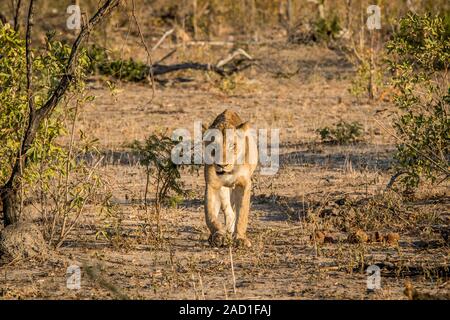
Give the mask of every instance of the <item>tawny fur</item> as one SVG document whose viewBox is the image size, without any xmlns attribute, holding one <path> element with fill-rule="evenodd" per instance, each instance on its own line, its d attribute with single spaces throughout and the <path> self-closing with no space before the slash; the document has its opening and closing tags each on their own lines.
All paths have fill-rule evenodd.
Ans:
<svg viewBox="0 0 450 320">
<path fill-rule="evenodd" d="M 233 236 L 236 244 L 250 247 L 251 244 L 246 235 L 250 205 L 251 181 L 251 177 L 256 167 L 255 161 L 249 161 L 250 156 L 246 156 L 243 164 L 229 163 L 224 166 L 213 164 L 209 165 L 205 165 L 205 179 L 206 183 L 205 200 L 205 215 L 206 223 L 211 233 L 210 240 L 211 244 L 215 246 L 221 246 L 225 244 L 227 233 Z M 248 123 L 242 121 L 238 114 L 230 110 L 226 110 L 217 116 L 209 128 L 218 129 L 222 131 L 229 129 L 241 130 L 246 133 L 250 128 Z M 248 136 L 245 140 L 245 149 L 247 153 L 257 160 L 257 151 L 256 144 L 253 137 Z M 219 214 L 221 210 L 225 216 L 225 227 L 219 220 Z M 228 171 L 217 171 L 226 168 Z"/>
</svg>

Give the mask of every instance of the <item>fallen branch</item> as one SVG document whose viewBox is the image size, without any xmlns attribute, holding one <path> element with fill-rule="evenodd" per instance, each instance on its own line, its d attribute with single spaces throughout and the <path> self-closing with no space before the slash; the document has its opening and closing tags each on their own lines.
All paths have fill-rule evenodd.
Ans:
<svg viewBox="0 0 450 320">
<path fill-rule="evenodd" d="M 216 73 L 222 76 L 228 76 L 238 72 L 240 72 L 254 65 L 255 65 L 255 60 L 247 53 L 243 49 L 238 49 L 226 57 L 215 64 L 192 62 L 188 62 L 170 65 L 163 65 L 158 63 L 153 66 L 153 75 L 162 75 L 167 73 L 179 71 L 184 70 L 190 70 L 211 71 Z M 235 58 L 243 55 L 243 58 L 237 59 Z M 159 61 L 162 61 L 168 57 L 165 57 Z"/>
<path fill-rule="evenodd" d="M 156 44 L 152 47 L 151 51 L 155 51 L 164 41 L 167 37 L 173 33 L 175 29 L 173 28 L 171 29 L 164 33 L 164 34 Z"/>
<path fill-rule="evenodd" d="M 404 171 L 400 171 L 402 172 L 398 172 L 393 175 L 392 176 L 389 181 L 387 185 L 386 186 L 385 191 L 386 191 L 390 190 L 397 179 L 399 177 L 402 175 L 408 173 Z"/>
<path fill-rule="evenodd" d="M 177 50 L 176 48 L 175 48 L 155 63 L 158 64 L 159 64 L 166 60 L 174 54 Z"/>
<path fill-rule="evenodd" d="M 238 72 L 240 72 L 252 66 L 252 63 L 239 63 L 233 67 L 227 68 L 220 68 L 214 65 L 192 62 L 186 62 L 188 63 L 183 63 L 171 65 L 162 65 L 158 64 L 153 66 L 153 72 L 155 76 L 177 71 L 186 70 L 192 70 L 211 71 L 216 73 L 222 76 L 228 76 Z"/>
<path fill-rule="evenodd" d="M 161 61 L 165 60 L 175 53 L 174 51 L 170 52 L 156 63 L 152 64 L 139 62 L 132 59 L 126 60 L 112 60 L 107 57 L 97 61 L 98 67 L 97 71 L 104 75 L 111 76 L 120 80 L 139 82 L 146 79 L 151 75 L 152 79 L 157 76 L 179 71 L 188 70 L 196 70 L 200 71 L 213 72 L 223 77 L 228 76 L 242 71 L 252 66 L 258 66 L 257 62 L 249 55 L 242 50 L 237 51 L 223 59 L 219 60 L 216 64 L 189 61 L 175 64 L 162 64 Z M 126 69 L 132 71 L 126 73 L 122 72 L 122 66 L 127 65 Z M 156 78 L 155 81 L 161 81 Z"/>
<path fill-rule="evenodd" d="M 99 264 L 95 265 L 89 265 L 85 263 L 84 265 L 83 263 L 83 268 L 90 279 L 94 281 L 103 288 L 107 290 L 113 294 L 114 295 L 116 299 L 125 300 L 129 300 L 129 297 L 124 293 L 123 293 L 122 289 L 117 286 L 108 280 L 101 276 L 101 267 Z"/>
<path fill-rule="evenodd" d="M 241 55 L 248 59 L 249 60 L 253 60 L 253 58 L 246 52 L 242 49 L 238 49 L 229 55 L 225 58 L 219 61 L 216 65 L 216 67 L 220 68 L 227 64 L 231 61 L 236 57 Z"/>
</svg>

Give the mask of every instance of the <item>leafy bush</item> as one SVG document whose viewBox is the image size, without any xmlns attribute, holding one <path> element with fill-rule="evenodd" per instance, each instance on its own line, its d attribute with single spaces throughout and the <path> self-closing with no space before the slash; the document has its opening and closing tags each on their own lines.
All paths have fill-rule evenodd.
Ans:
<svg viewBox="0 0 450 320">
<path fill-rule="evenodd" d="M 350 122 L 340 121 L 332 127 L 325 127 L 317 130 L 317 133 L 320 135 L 322 142 L 337 144 L 346 144 L 360 141 L 363 132 L 362 125 L 358 122 Z"/>
<path fill-rule="evenodd" d="M 399 21 L 399 29 L 393 36 L 387 46 L 392 74 L 392 83 L 398 91 L 393 100 L 398 109 L 398 116 L 394 124 L 398 143 L 396 155 L 397 169 L 406 173 L 402 180 L 406 187 L 415 187 L 424 179 L 434 182 L 441 182 L 449 177 L 450 125 L 449 111 L 450 95 L 449 78 L 448 74 L 450 58 L 450 37 L 448 26 L 443 18 L 439 16 L 411 14 Z"/>
<path fill-rule="evenodd" d="M 0 143 L 0 155 L 0 184 L 4 183 L 12 169 L 12 163 L 18 152 L 27 122 L 28 115 L 26 81 L 25 41 L 20 38 L 8 24 L 0 28 Z M 70 47 L 52 39 L 53 34 L 47 34 L 46 50 L 33 53 L 33 72 L 34 96 L 36 108 L 39 109 L 56 88 L 59 78 L 64 71 L 64 67 L 70 53 Z M 67 116 L 65 111 L 60 107 L 38 132 L 37 138 L 31 150 L 30 164 L 40 164 L 43 154 L 55 153 L 62 149 L 55 143 L 55 139 L 66 132 L 61 120 Z M 76 73 L 76 79 L 69 90 L 80 93 L 85 85 L 80 80 L 84 74 L 84 70 L 89 63 L 83 51 L 80 56 L 80 63 Z M 67 98 L 61 105 L 67 104 Z"/>
<path fill-rule="evenodd" d="M 327 41 L 335 39 L 338 35 L 341 30 L 342 30 L 338 16 L 334 15 L 333 17 L 328 19 L 320 18 L 314 23 L 314 33 L 316 37 L 318 40 L 327 42 Z"/>
<path fill-rule="evenodd" d="M 176 196 L 183 196 L 186 194 L 180 179 L 181 178 L 179 170 L 180 166 L 173 163 L 171 159 L 171 151 L 176 143 L 166 136 L 159 134 L 152 134 L 143 142 L 135 141 L 131 146 L 135 153 L 139 155 L 141 159 L 141 163 L 144 165 L 146 174 L 146 184 L 144 198 L 146 209 L 148 202 L 149 184 L 153 180 L 154 190 L 154 201 L 153 212 L 156 218 L 157 234 L 158 239 L 161 235 L 161 227 L 160 223 L 161 217 L 161 210 L 163 205 L 172 206 L 179 201 Z"/>
<path fill-rule="evenodd" d="M 80 51 L 79 62 L 75 72 L 75 78 L 69 89 L 69 93 L 56 108 L 50 117 L 43 122 L 38 130 L 36 138 L 28 152 L 20 185 L 20 196 L 23 203 L 25 198 L 32 195 L 38 199 L 34 205 L 41 214 L 44 234 L 50 244 L 58 246 L 73 228 L 84 209 L 86 202 L 92 195 L 99 183 L 99 179 L 87 163 L 76 159 L 87 149 L 91 150 L 92 142 L 82 136 L 79 144 L 74 143 L 75 130 L 71 130 L 71 144 L 66 148 L 56 141 L 68 133 L 67 127 L 74 127 L 79 105 L 93 98 L 84 94 L 84 84 L 82 80 L 89 62 L 85 52 Z M 0 175 L 0 186 L 4 185 L 11 174 L 15 160 L 19 152 L 26 127 L 28 123 L 28 107 L 26 77 L 25 42 L 8 24 L 0 28 Z M 47 34 L 46 48 L 33 51 L 33 94 L 36 110 L 39 110 L 55 89 L 61 76 L 65 71 L 65 65 L 69 57 L 71 48 L 58 41 L 53 40 L 53 34 Z M 19 212 L 23 212 L 23 204 Z"/>
<path fill-rule="evenodd" d="M 356 68 L 356 73 L 351 82 L 351 86 L 348 91 L 353 95 L 358 98 L 366 97 L 370 100 L 374 99 L 376 94 L 380 92 L 384 85 L 383 81 L 384 79 L 382 57 L 384 56 L 384 52 L 378 51 L 376 53 L 370 48 L 365 48 L 359 51 L 358 58 L 354 57 L 351 61 Z"/>
<path fill-rule="evenodd" d="M 88 53 L 91 63 L 90 70 L 91 72 L 114 77 L 121 80 L 135 82 L 139 82 L 147 79 L 149 72 L 148 66 L 144 63 L 136 61 L 132 59 L 124 60 L 114 60 L 110 58 L 106 50 L 97 46 L 93 46 L 89 49 Z"/>
</svg>

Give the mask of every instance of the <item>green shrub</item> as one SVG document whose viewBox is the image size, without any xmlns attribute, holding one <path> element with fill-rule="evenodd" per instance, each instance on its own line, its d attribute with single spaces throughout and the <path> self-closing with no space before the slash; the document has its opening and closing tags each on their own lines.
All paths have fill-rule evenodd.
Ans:
<svg viewBox="0 0 450 320">
<path fill-rule="evenodd" d="M 381 58 L 384 54 L 382 51 L 372 52 L 370 48 L 365 50 L 361 50 L 359 54 L 360 60 L 356 59 L 351 59 L 356 68 L 356 73 L 351 82 L 351 86 L 348 91 L 354 96 L 358 98 L 366 97 L 370 100 L 374 99 L 376 95 L 380 92 L 384 85 L 383 81 L 384 77 L 382 66 Z M 373 55 L 375 57 L 372 62 Z"/>
<path fill-rule="evenodd" d="M 160 238 L 162 234 L 160 222 L 162 206 L 175 206 L 181 200 L 177 197 L 187 195 L 180 180 L 181 176 L 179 171 L 180 166 L 173 163 L 171 157 L 171 152 L 176 143 L 168 137 L 161 134 L 152 134 L 146 139 L 144 143 L 136 141 L 131 145 L 133 151 L 140 156 L 142 165 L 145 167 L 146 179 L 146 184 L 144 196 L 144 202 L 146 209 L 148 202 L 149 184 L 153 181 L 154 191 L 154 201 L 153 212 L 156 218 L 157 238 Z"/>
<path fill-rule="evenodd" d="M 441 182 L 449 177 L 450 125 L 449 111 L 450 95 L 449 78 L 448 74 L 450 58 L 450 45 L 449 28 L 444 19 L 439 16 L 411 14 L 399 21 L 399 28 L 387 45 L 390 68 L 392 72 L 392 83 L 398 91 L 393 100 L 398 109 L 398 115 L 394 124 L 398 141 L 397 151 L 395 157 L 397 161 L 397 171 L 407 173 L 403 176 L 402 181 L 406 187 L 417 187 L 421 180 L 425 179 L 433 182 Z"/>
<path fill-rule="evenodd" d="M 14 160 L 19 150 L 27 123 L 28 115 L 26 81 L 25 41 L 20 38 L 8 24 L 0 28 L 0 155 L 0 185 L 5 183 L 11 172 Z M 48 33 L 47 38 L 46 49 L 39 52 L 33 52 L 33 86 L 36 109 L 39 109 L 56 88 L 59 79 L 64 70 L 71 48 L 59 42 L 54 41 L 52 35 Z M 34 165 L 39 165 L 45 160 L 62 152 L 62 148 L 54 140 L 66 132 L 62 119 L 68 116 L 61 106 L 68 102 L 67 98 L 39 130 L 35 142 L 29 151 L 30 155 L 27 166 L 24 170 L 25 178 L 32 179 L 33 174 L 30 173 Z M 88 63 L 87 57 L 81 51 L 79 67 L 76 72 L 76 78 L 69 91 L 81 92 L 85 85 L 79 80 L 84 74 L 84 69 Z"/>
<path fill-rule="evenodd" d="M 148 66 L 144 63 L 132 59 L 124 60 L 118 59 L 117 61 L 110 58 L 106 50 L 100 47 L 94 45 L 89 49 L 88 54 L 90 61 L 90 69 L 91 73 L 96 73 L 113 77 L 121 80 L 133 82 L 139 82 L 147 79 L 149 72 Z"/>
<path fill-rule="evenodd" d="M 88 64 L 86 53 L 82 50 L 79 54 L 79 62 L 76 67 L 74 80 L 71 84 L 65 97 L 48 118 L 43 121 L 38 130 L 36 138 L 27 153 L 27 159 L 23 168 L 23 174 L 19 182 L 21 202 L 30 197 L 37 198 L 33 205 L 41 215 L 43 234 L 51 245 L 59 246 L 74 227 L 83 211 L 87 202 L 101 183 L 94 171 L 87 163 L 79 160 L 86 150 L 91 150 L 92 141 L 88 141 L 82 132 L 79 142 L 75 143 L 73 138 L 69 146 L 62 146 L 58 139 L 69 133 L 68 128 L 75 128 L 76 116 L 80 105 L 93 98 L 84 93 L 83 77 Z M 26 80 L 25 41 L 8 25 L 0 27 L 0 186 L 4 185 L 11 175 L 14 163 L 19 152 L 29 117 Z M 71 47 L 54 40 L 52 34 L 47 34 L 46 47 L 39 50 L 33 50 L 33 93 L 35 108 L 39 110 L 55 90 L 62 75 L 65 71 L 65 66 L 70 55 Z M 19 215 L 24 211 L 21 204 Z M 75 134 L 75 130 L 71 130 L 72 138 Z"/>
<path fill-rule="evenodd" d="M 320 136 L 322 142 L 336 144 L 347 144 L 357 142 L 361 140 L 362 132 L 363 134 L 362 125 L 358 122 L 350 122 L 341 121 L 331 127 L 325 127 L 317 130 L 317 132 Z"/>
<path fill-rule="evenodd" d="M 315 36 L 318 40 L 327 42 L 327 41 L 335 39 L 341 30 L 342 30 L 338 16 L 334 15 L 333 17 L 328 19 L 320 18 L 314 23 L 314 32 Z"/>
</svg>

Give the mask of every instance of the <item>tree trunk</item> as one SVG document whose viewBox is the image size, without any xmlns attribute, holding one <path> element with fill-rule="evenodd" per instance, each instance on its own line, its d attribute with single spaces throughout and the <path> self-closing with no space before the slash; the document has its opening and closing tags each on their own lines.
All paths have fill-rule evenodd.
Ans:
<svg viewBox="0 0 450 320">
<path fill-rule="evenodd" d="M 20 188 L 12 184 L 4 186 L 1 191 L 1 201 L 3 205 L 3 209 L 4 225 L 5 227 L 18 222 L 20 217 Z"/>
</svg>

